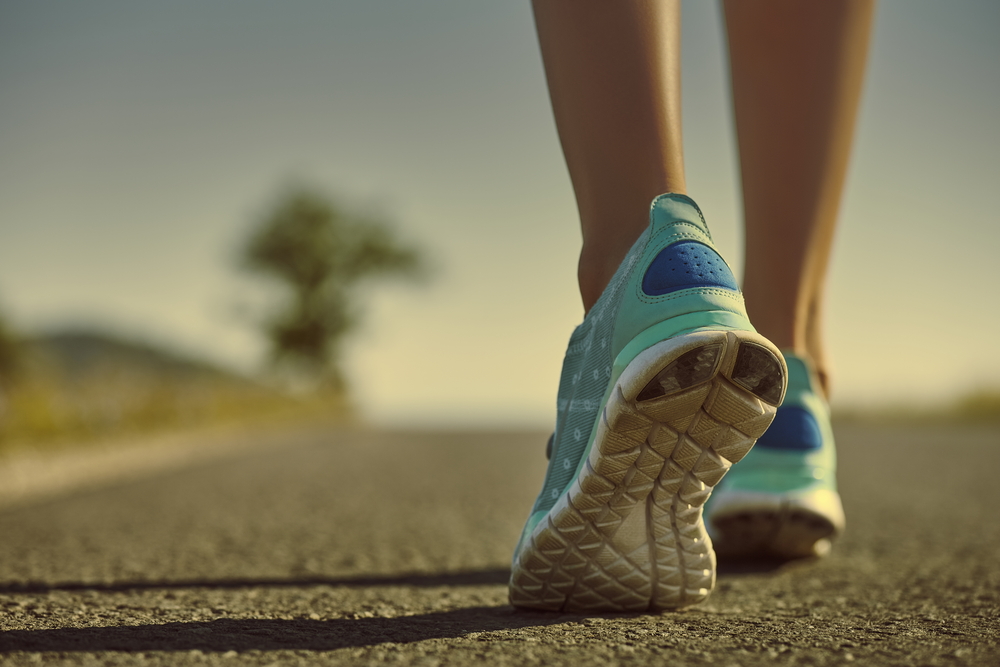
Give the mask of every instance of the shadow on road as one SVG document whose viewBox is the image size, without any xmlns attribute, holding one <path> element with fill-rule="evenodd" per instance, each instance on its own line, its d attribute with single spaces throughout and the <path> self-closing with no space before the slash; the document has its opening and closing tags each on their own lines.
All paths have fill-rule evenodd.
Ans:
<svg viewBox="0 0 1000 667">
<path fill-rule="evenodd" d="M 447 573 L 407 574 L 379 576 L 333 577 L 312 576 L 308 577 L 264 578 L 243 577 L 218 579 L 140 580 L 103 583 L 73 582 L 52 583 L 38 582 L 16 582 L 0 583 L 0 594 L 33 594 L 57 591 L 82 591 L 115 592 L 167 589 L 230 589 L 253 588 L 288 588 L 308 586 L 331 586 L 355 588 L 406 586 L 425 588 L 433 587 L 507 585 L 511 573 L 508 567 Z M 782 560 L 745 560 L 720 558 L 718 572 L 720 578 L 758 573 L 775 572 L 790 563 Z"/>
<path fill-rule="evenodd" d="M 209 652 L 264 650 L 303 650 L 324 651 L 389 643 L 409 643 L 432 639 L 456 638 L 475 633 L 545 626 L 567 622 L 567 616 L 520 611 L 507 606 L 479 607 L 393 618 L 371 618 L 326 620 L 222 619 L 209 622 L 171 623 L 122 627 L 69 628 L 42 630 L 19 630 L 0 632 L 0 654 L 21 651 L 48 651 L 71 652 L 122 651 L 126 652 L 199 650 Z"/>
<path fill-rule="evenodd" d="M 799 559 L 795 560 L 772 558 L 759 558 L 749 559 L 733 557 L 726 557 L 718 556 L 717 575 L 720 579 L 735 576 L 751 574 L 760 574 L 777 572 L 785 567 L 816 562 L 816 559 Z"/>
<path fill-rule="evenodd" d="M 130 581 L 106 583 L 67 582 L 61 583 L 19 582 L 0 584 L 0 594 L 35 593 L 45 593 L 53 591 L 95 591 L 118 592 L 138 590 L 173 589 L 212 589 L 271 588 L 314 586 L 336 586 L 357 588 L 396 586 L 433 587 L 462 586 L 506 585 L 511 574 L 508 567 L 450 573 L 409 574 L 381 576 L 257 578 L 237 578 L 215 579 Z"/>
</svg>

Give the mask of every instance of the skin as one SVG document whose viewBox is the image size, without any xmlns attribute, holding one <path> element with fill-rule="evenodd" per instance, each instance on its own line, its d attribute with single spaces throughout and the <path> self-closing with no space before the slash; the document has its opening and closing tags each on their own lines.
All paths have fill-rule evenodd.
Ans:
<svg viewBox="0 0 1000 667">
<path fill-rule="evenodd" d="M 829 377 L 822 333 L 825 282 L 861 93 L 874 7 L 873 0 L 802 2 L 795 0 L 769 0 L 765 2 L 724 2 L 743 188 L 746 248 L 744 293 L 755 327 L 779 347 L 812 359 L 826 387 Z"/>
<path fill-rule="evenodd" d="M 681 129 L 679 1 L 651 2 L 647 0 L 539 0 L 534 3 L 535 18 L 556 123 L 578 205 L 583 236 L 578 276 L 585 309 L 592 307 L 632 245 L 648 224 L 648 207 L 653 198 L 665 192 L 686 193 Z"/>
<path fill-rule="evenodd" d="M 821 2 L 794 0 L 728 0 L 725 7 L 742 178 L 746 232 L 746 272 L 743 289 L 755 327 L 779 347 L 812 359 L 825 387 L 828 383 L 827 360 L 821 336 L 825 281 L 861 91 L 874 5 L 873 0 L 829 0 Z M 579 208 L 583 240 L 578 276 L 585 310 L 594 304 L 636 238 L 646 227 L 649 201 L 663 192 L 686 193 L 680 114 L 680 8 L 677 0 L 534 0 L 533 7 L 556 122 Z"/>
</svg>

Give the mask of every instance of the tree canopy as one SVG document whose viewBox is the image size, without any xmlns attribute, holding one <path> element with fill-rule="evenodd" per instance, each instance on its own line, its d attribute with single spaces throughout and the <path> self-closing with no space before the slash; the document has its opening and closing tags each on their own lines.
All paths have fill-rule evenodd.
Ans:
<svg viewBox="0 0 1000 667">
<path fill-rule="evenodd" d="M 278 367 L 299 377 L 343 388 L 344 378 L 341 366 L 342 340 L 360 321 L 359 286 L 376 278 L 418 276 L 425 263 L 418 249 L 402 240 L 387 220 L 348 211 L 317 191 L 300 187 L 286 193 L 264 217 L 253 231 L 242 252 L 242 264 L 248 270 L 270 277 L 286 287 L 286 298 L 262 322 L 263 330 L 271 345 L 271 361 Z"/>
<path fill-rule="evenodd" d="M 19 339 L 8 324 L 2 313 L 0 313 L 0 391 L 10 385 L 20 369 L 22 351 Z"/>
</svg>

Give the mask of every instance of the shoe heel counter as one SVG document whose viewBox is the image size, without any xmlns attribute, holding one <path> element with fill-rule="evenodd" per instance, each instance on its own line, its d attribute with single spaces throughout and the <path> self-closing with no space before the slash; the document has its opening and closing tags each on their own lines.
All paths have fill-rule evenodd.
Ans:
<svg viewBox="0 0 1000 667">
<path fill-rule="evenodd" d="M 734 275 L 725 261 L 714 248 L 710 233 L 699 208 L 689 197 L 676 194 L 664 194 L 653 201 L 650 212 L 650 225 L 644 245 L 631 268 L 617 316 L 617 322 L 612 341 L 615 356 L 639 334 L 669 318 L 684 323 L 683 330 L 739 328 L 753 330 L 746 316 L 743 298 Z"/>
<path fill-rule="evenodd" d="M 678 232 L 687 227 L 687 234 L 692 234 L 694 240 L 707 241 L 710 245 L 713 241 L 708 226 L 700 209 L 694 201 L 685 195 L 673 193 L 668 193 L 659 196 L 652 201 L 650 208 L 650 225 L 654 234 L 666 227 L 674 225 L 678 226 Z"/>
<path fill-rule="evenodd" d="M 760 454 L 746 469 L 760 464 L 763 456 L 792 457 L 785 460 L 785 466 L 796 465 L 819 482 L 835 489 L 836 451 L 828 404 L 818 391 L 818 381 L 809 361 L 788 351 L 783 352 L 788 372 L 788 382 L 785 397 L 770 427 L 758 440 L 754 451 Z"/>
<path fill-rule="evenodd" d="M 758 439 L 756 447 L 766 449 L 804 451 L 819 451 L 823 445 L 823 434 L 817 419 L 811 412 L 804 408 L 796 406 L 784 406 L 777 411 L 774 419 L 764 434 Z"/>
</svg>

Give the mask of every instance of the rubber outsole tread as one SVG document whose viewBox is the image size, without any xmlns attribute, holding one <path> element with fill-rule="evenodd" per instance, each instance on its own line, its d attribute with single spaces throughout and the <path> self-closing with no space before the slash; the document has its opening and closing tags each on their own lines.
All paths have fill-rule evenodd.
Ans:
<svg viewBox="0 0 1000 667">
<path fill-rule="evenodd" d="M 715 585 L 715 553 L 702 520 L 702 506 L 732 464 L 740 460 L 769 425 L 784 392 L 785 367 L 780 352 L 758 334 L 744 331 L 697 332 L 658 343 L 637 356 L 623 371 L 596 422 L 592 445 L 578 476 L 533 531 L 515 558 L 510 585 L 510 601 L 516 606 L 558 611 L 642 611 L 684 607 L 704 600 Z"/>
</svg>

